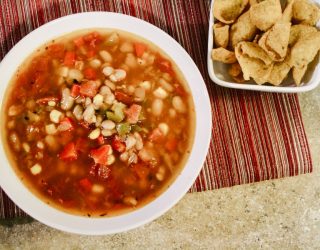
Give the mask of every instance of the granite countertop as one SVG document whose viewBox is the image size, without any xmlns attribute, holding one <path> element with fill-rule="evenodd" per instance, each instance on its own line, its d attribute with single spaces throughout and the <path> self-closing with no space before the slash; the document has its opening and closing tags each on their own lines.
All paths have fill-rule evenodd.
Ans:
<svg viewBox="0 0 320 250">
<path fill-rule="evenodd" d="M 320 86 L 315 91 L 299 94 L 300 101 L 305 127 L 312 153 L 314 168 L 313 173 L 294 177 L 226 188 L 207 192 L 187 194 L 174 208 L 158 219 L 140 228 L 127 232 L 113 235 L 94 237 L 73 235 L 52 229 L 38 222 L 20 225 L 16 225 L 11 228 L 0 226 L 0 249 L 110 249 L 144 249 L 148 248 L 157 249 L 219 249 L 223 248 L 232 249 L 255 249 L 260 248 L 289 249 L 320 249 L 320 132 Z"/>
</svg>

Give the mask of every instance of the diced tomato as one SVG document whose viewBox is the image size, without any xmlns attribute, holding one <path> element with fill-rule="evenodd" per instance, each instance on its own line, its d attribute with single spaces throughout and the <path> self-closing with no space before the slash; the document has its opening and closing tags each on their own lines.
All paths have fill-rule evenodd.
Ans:
<svg viewBox="0 0 320 250">
<path fill-rule="evenodd" d="M 164 139 L 164 135 L 159 128 L 155 128 L 151 133 L 149 137 L 149 140 L 152 142 L 156 142 L 156 143 L 160 142 Z"/>
<path fill-rule="evenodd" d="M 76 141 L 75 145 L 76 151 L 83 153 L 86 153 L 88 151 L 89 147 L 88 140 L 84 138 L 78 138 Z"/>
<path fill-rule="evenodd" d="M 63 45 L 61 44 L 57 44 L 55 43 L 49 46 L 48 47 L 48 51 L 49 55 L 53 57 L 54 58 L 62 59 L 64 57 L 64 53 L 65 49 Z"/>
<path fill-rule="evenodd" d="M 52 101 L 57 102 L 59 101 L 59 99 L 55 97 L 43 97 L 45 98 L 41 98 L 36 101 L 37 104 L 47 105 L 48 103 L 48 102 Z"/>
<path fill-rule="evenodd" d="M 125 114 L 127 115 L 127 121 L 132 124 L 134 124 L 138 122 L 139 118 L 142 108 L 141 106 L 136 104 L 132 104 L 129 109 L 125 110 Z"/>
<path fill-rule="evenodd" d="M 112 148 L 118 152 L 121 153 L 125 151 L 126 150 L 126 146 L 124 142 L 120 140 L 121 139 L 117 136 L 115 136 L 112 142 Z"/>
<path fill-rule="evenodd" d="M 132 97 L 131 97 L 128 95 L 124 93 L 119 91 L 115 91 L 115 97 L 118 101 L 128 105 L 132 104 L 133 100 Z"/>
<path fill-rule="evenodd" d="M 103 135 L 100 135 L 97 139 L 97 141 L 99 145 L 103 145 L 105 141 Z"/>
<path fill-rule="evenodd" d="M 62 160 L 67 161 L 71 161 L 76 160 L 78 156 L 75 145 L 73 142 L 71 142 L 67 144 L 59 155 L 59 158 Z"/>
<path fill-rule="evenodd" d="M 112 149 L 110 145 L 104 145 L 96 149 L 92 149 L 89 156 L 94 159 L 95 164 L 107 165 L 108 156 L 110 152 Z"/>
<path fill-rule="evenodd" d="M 172 68 L 171 62 L 165 59 L 160 56 L 157 56 L 155 60 L 155 64 L 159 67 L 160 70 L 167 73 L 171 75 L 174 75 L 174 72 Z"/>
<path fill-rule="evenodd" d="M 73 40 L 73 41 L 76 47 L 77 46 L 78 48 L 84 45 L 85 43 L 83 37 L 79 37 Z"/>
<path fill-rule="evenodd" d="M 170 140 L 169 138 L 165 145 L 165 147 L 168 151 L 172 152 L 175 151 L 178 145 L 178 142 L 176 138 L 171 138 Z"/>
<path fill-rule="evenodd" d="M 75 63 L 76 57 L 76 56 L 75 52 L 71 51 L 67 51 L 65 54 L 64 61 L 64 65 L 69 67 L 73 67 Z"/>
<path fill-rule="evenodd" d="M 80 187 L 84 190 L 83 191 L 87 192 L 91 192 L 92 188 L 92 184 L 90 180 L 88 178 L 84 178 L 80 180 L 79 183 Z"/>
<path fill-rule="evenodd" d="M 100 34 L 97 32 L 93 32 L 89 34 L 88 34 L 83 37 L 83 40 L 87 43 L 89 43 L 89 46 L 93 48 L 95 48 L 96 47 L 98 43 L 100 43 L 102 39 L 101 38 Z"/>
<path fill-rule="evenodd" d="M 179 95 L 183 97 L 184 97 L 188 94 L 186 92 L 180 84 L 176 84 L 174 85 L 175 89 L 175 92 Z"/>
<path fill-rule="evenodd" d="M 96 51 L 92 49 L 89 49 L 86 53 L 87 58 L 91 58 L 95 56 L 96 55 Z"/>
<path fill-rule="evenodd" d="M 72 119 L 68 117 L 66 117 L 62 119 L 59 124 L 58 129 L 60 131 L 71 131 L 75 128 L 74 127 L 72 123 Z"/>
<path fill-rule="evenodd" d="M 146 51 L 147 47 L 145 44 L 141 43 L 137 43 L 139 42 L 135 43 L 134 44 L 134 45 L 136 56 L 141 58 L 145 51 Z"/>
<path fill-rule="evenodd" d="M 93 97 L 97 94 L 97 90 L 98 86 L 97 86 L 96 82 L 92 81 L 87 81 L 89 82 L 85 82 L 81 84 L 80 90 L 80 94 L 84 96 Z"/>
<path fill-rule="evenodd" d="M 83 70 L 85 71 L 83 72 L 86 79 L 93 80 L 95 80 L 97 78 L 97 74 L 95 69 L 91 68 L 87 68 Z"/>
<path fill-rule="evenodd" d="M 80 85 L 76 84 L 74 84 L 73 86 L 72 84 L 71 93 L 71 97 L 75 98 L 79 96 L 80 92 Z"/>
</svg>

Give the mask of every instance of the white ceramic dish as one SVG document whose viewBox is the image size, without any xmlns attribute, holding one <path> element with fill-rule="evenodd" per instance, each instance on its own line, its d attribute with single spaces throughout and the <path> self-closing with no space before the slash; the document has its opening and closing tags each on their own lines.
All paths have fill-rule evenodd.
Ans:
<svg viewBox="0 0 320 250">
<path fill-rule="evenodd" d="M 221 86 L 230 88 L 239 89 L 259 91 L 269 92 L 292 93 L 296 93 L 309 91 L 317 87 L 320 83 L 320 59 L 319 52 L 316 58 L 308 68 L 307 72 L 303 79 L 301 86 L 295 86 L 292 78 L 288 77 L 281 86 L 261 85 L 256 84 L 252 81 L 245 83 L 240 84 L 233 81 L 233 79 L 229 76 L 227 71 L 228 65 L 218 62 L 213 61 L 211 58 L 211 51 L 213 47 L 214 43 L 214 37 L 213 26 L 214 22 L 213 9 L 214 0 L 212 0 L 211 4 L 209 25 L 208 40 L 207 64 L 208 70 L 209 75 L 212 81 Z M 319 5 L 320 5 L 320 0 L 312 0 Z M 320 29 L 320 22 L 317 23 L 317 28 Z"/>
<path fill-rule="evenodd" d="M 49 40 L 62 35 L 76 30 L 88 28 L 111 28 L 124 30 L 145 38 L 162 48 L 177 64 L 186 78 L 192 93 L 196 111 L 196 123 L 195 140 L 191 154 L 185 167 L 169 189 L 152 202 L 141 208 L 126 214 L 108 218 L 88 218 L 67 214 L 47 205 L 29 191 L 19 179 L 9 164 L 2 144 L 0 144 L 0 184 L 3 189 L 14 202 L 27 213 L 44 224 L 68 232 L 91 235 L 100 235 L 121 232 L 137 227 L 153 220 L 164 213 L 179 201 L 183 197 L 195 180 L 200 171 L 206 156 L 211 135 L 211 108 L 208 93 L 201 75 L 198 69 L 188 54 L 177 42 L 163 31 L 148 23 L 136 18 L 120 14 L 104 12 L 93 12 L 67 16 L 53 21 L 42 26 L 29 34 L 18 43 L 6 56 L 0 64 L 0 74 L 1 78 L 0 91 L 0 105 L 2 105 L 5 90 L 9 81 L 17 68 L 30 53 Z"/>
</svg>

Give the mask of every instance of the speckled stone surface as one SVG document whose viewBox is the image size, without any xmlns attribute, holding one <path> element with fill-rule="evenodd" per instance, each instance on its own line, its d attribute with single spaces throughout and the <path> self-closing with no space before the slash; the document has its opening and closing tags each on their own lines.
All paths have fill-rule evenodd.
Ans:
<svg viewBox="0 0 320 250">
<path fill-rule="evenodd" d="M 73 235 L 55 230 L 37 222 L 21 225 L 17 225 L 11 228 L 0 226 L 0 249 L 261 249 L 320 249 L 320 127 L 320 87 L 313 91 L 299 95 L 304 122 L 310 145 L 314 164 L 314 173 L 306 175 L 239 186 L 200 193 L 187 194 L 173 209 L 155 221 L 137 229 L 124 233 L 112 235 L 95 237 Z"/>
</svg>

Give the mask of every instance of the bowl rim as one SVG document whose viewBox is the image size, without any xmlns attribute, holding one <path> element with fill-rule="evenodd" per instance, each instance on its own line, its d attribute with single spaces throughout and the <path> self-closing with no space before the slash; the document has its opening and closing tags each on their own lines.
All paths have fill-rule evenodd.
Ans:
<svg viewBox="0 0 320 250">
<path fill-rule="evenodd" d="M 184 196 L 195 180 L 199 173 L 205 160 L 210 143 L 212 122 L 210 101 L 205 83 L 199 70 L 189 55 L 178 42 L 162 30 L 151 24 L 138 18 L 122 14 L 110 12 L 86 12 L 66 16 L 56 19 L 43 25 L 31 32 L 22 39 L 9 51 L 0 64 L 0 73 L 5 84 L 0 85 L 0 108 L 2 109 L 5 91 L 12 76 L 21 62 L 37 48 L 49 40 L 77 30 L 96 28 L 120 29 L 140 36 L 150 41 L 163 49 L 175 62 L 184 76 L 189 86 L 194 102 L 196 123 L 193 146 L 190 156 L 181 172 L 167 190 L 154 200 L 140 208 L 131 212 L 113 217 L 97 218 L 90 218 L 68 214 L 46 204 L 30 191 L 19 179 L 9 162 L 1 142 L 0 147 L 0 159 L 4 162 L 0 166 L 0 185 L 12 201 L 28 214 L 37 220 L 51 227 L 72 233 L 88 235 L 102 235 L 126 231 L 137 227 L 156 219 L 170 209 Z M 2 132 L 0 140 L 5 140 Z"/>
<path fill-rule="evenodd" d="M 301 86 L 279 86 L 251 84 L 245 83 L 240 83 L 225 81 L 218 78 L 214 71 L 213 66 L 215 63 L 211 57 L 211 51 L 213 47 L 214 41 L 214 36 L 213 27 L 214 21 L 213 10 L 214 0 L 212 0 L 210 10 L 208 38 L 207 57 L 207 67 L 208 73 L 212 81 L 218 85 L 229 88 L 247 90 L 267 92 L 282 93 L 300 93 L 310 91 L 316 88 L 320 83 L 320 55 L 319 57 L 319 61 L 313 72 L 313 79 Z M 314 3 L 320 4 L 320 0 L 313 0 Z M 317 25 L 317 27 L 320 26 L 320 20 Z"/>
</svg>

